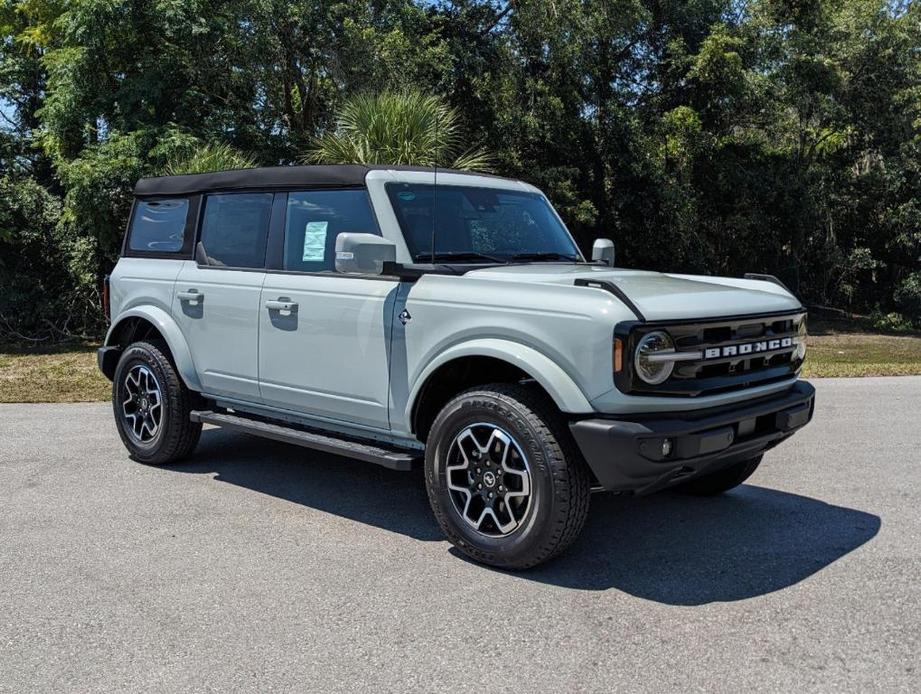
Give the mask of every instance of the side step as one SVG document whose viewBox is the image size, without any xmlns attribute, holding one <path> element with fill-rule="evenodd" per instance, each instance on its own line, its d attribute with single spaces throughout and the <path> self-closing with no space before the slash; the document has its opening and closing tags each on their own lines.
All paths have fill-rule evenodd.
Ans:
<svg viewBox="0 0 921 694">
<path fill-rule="evenodd" d="M 336 437 L 238 415 L 204 410 L 190 412 L 190 421 L 205 423 L 270 439 L 377 464 L 399 471 L 409 471 L 419 456 L 406 451 L 380 447 L 374 444 Z"/>
</svg>

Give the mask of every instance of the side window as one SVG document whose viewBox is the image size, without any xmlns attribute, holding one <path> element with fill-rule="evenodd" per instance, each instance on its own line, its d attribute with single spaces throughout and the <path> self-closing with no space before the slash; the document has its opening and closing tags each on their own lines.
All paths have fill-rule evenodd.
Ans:
<svg viewBox="0 0 921 694">
<path fill-rule="evenodd" d="M 284 260 L 284 270 L 315 272 L 335 269 L 335 237 L 344 232 L 380 234 L 371 206 L 367 191 L 363 189 L 321 190 L 289 193 L 286 214 Z"/>
<path fill-rule="evenodd" d="M 136 203 L 128 238 L 128 249 L 134 251 L 156 253 L 179 252 L 183 246 L 189 203 L 188 199 L 182 198 L 174 199 L 140 200 Z"/>
<path fill-rule="evenodd" d="M 210 265 L 238 268 L 264 268 L 268 231 L 273 199 L 273 193 L 235 193 L 210 195 L 206 197 L 200 240 Z"/>
</svg>

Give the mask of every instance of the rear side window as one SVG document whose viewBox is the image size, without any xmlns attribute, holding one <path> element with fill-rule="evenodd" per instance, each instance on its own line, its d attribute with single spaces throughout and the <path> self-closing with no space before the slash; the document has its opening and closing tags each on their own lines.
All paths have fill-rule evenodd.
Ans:
<svg viewBox="0 0 921 694">
<path fill-rule="evenodd" d="M 129 234 L 128 249 L 134 251 L 156 253 L 168 253 L 180 251 L 183 246 L 189 203 L 188 199 L 182 198 L 173 199 L 143 200 L 137 201 Z"/>
<path fill-rule="evenodd" d="M 285 232 L 284 270 L 314 272 L 333 270 L 335 263 L 335 245 L 337 236 L 344 232 L 380 234 L 370 203 L 367 191 L 362 189 L 320 190 L 288 193 Z"/>
<path fill-rule="evenodd" d="M 200 240 L 210 265 L 238 268 L 264 268 L 266 245 L 273 200 L 273 193 L 235 193 L 229 194 L 210 195 L 206 197 Z"/>
</svg>

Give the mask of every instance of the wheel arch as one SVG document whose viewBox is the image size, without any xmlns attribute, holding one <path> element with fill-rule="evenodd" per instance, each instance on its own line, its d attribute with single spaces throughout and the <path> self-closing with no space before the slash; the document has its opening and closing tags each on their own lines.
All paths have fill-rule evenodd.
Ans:
<svg viewBox="0 0 921 694">
<path fill-rule="evenodd" d="M 170 315 L 162 309 L 154 306 L 139 306 L 128 310 L 119 315 L 108 330 L 104 345 L 108 347 L 125 347 L 131 342 L 146 338 L 162 339 L 166 344 L 176 369 L 186 386 L 192 391 L 201 391 L 201 386 L 188 345 L 179 327 Z"/>
<path fill-rule="evenodd" d="M 428 364 L 416 379 L 410 392 L 405 414 L 409 429 L 418 438 L 424 441 L 437 413 L 449 399 L 465 389 L 488 383 L 532 380 L 547 394 L 562 413 L 591 413 L 593 408 L 575 381 L 552 360 L 531 347 L 504 339 L 479 339 L 454 346 L 442 352 Z"/>
</svg>

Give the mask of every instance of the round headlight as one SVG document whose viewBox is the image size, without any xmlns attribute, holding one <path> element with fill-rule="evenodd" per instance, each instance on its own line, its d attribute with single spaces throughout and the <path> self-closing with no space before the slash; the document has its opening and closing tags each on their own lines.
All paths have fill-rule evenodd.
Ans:
<svg viewBox="0 0 921 694">
<path fill-rule="evenodd" d="M 674 343 L 668 334 L 662 331 L 650 332 L 642 337 L 637 345 L 634 360 L 635 369 L 638 376 L 645 382 L 651 385 L 660 384 L 669 378 L 674 368 L 674 361 L 664 360 L 660 361 L 649 359 L 653 355 L 663 352 L 674 352 Z"/>
</svg>

